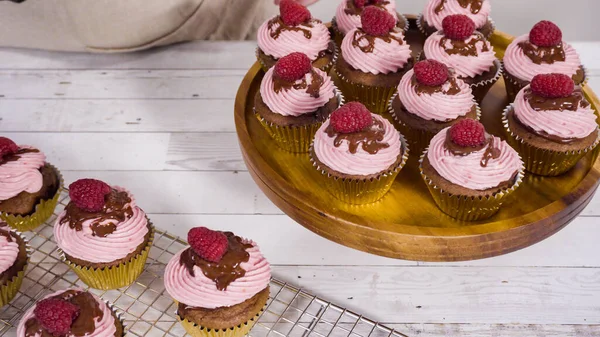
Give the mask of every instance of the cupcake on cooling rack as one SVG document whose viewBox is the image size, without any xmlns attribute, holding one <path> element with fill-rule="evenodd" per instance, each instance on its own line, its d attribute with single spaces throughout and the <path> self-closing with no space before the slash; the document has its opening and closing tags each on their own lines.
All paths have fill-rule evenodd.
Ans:
<svg viewBox="0 0 600 337">
<path fill-rule="evenodd" d="M 475 101 L 470 86 L 456 76 L 455 72 L 436 60 L 425 60 L 417 63 L 402 79 L 398 87 L 397 94 L 392 99 L 390 105 L 390 112 L 399 125 L 401 133 L 406 137 L 411 149 L 415 153 L 421 153 L 429 144 L 431 138 L 443 129 L 465 118 L 479 119 L 480 110 L 478 105 Z"/>
<path fill-rule="evenodd" d="M 408 159 L 408 147 L 402 135 L 382 116 L 370 113 L 363 104 L 356 102 L 351 102 L 344 105 L 333 113 L 328 121 L 323 124 L 316 134 L 310 154 L 313 165 L 320 173 L 328 191 L 337 198 L 349 204 L 366 204 L 375 202 L 382 198 L 389 190 L 396 177 Z"/>
<path fill-rule="evenodd" d="M 465 119 L 441 131 L 432 139 L 429 147 L 424 153 L 420 161 L 420 168 L 421 174 L 438 207 L 445 213 L 460 220 L 471 221 L 487 219 L 495 214 L 506 200 L 517 188 L 522 181 L 523 173 L 523 164 L 517 152 L 504 141 L 499 138 L 486 133 L 483 125 L 475 120 Z"/>
<path fill-rule="evenodd" d="M 47 162 L 44 153 L 34 147 L 26 145 L 16 145 L 12 140 L 0 136 L 0 218 L 14 228 L 20 231 L 26 231 L 31 230 L 39 226 L 51 216 L 56 205 L 62 182 L 62 178 L 58 170 Z"/>
<path fill-rule="evenodd" d="M 535 76 L 530 84 L 519 92 L 513 104 L 505 110 L 503 122 L 511 143 L 523 157 L 527 170 L 535 174 L 546 176 L 557 176 L 569 170 L 587 153 L 593 150 L 600 141 L 596 114 L 593 108 L 585 98 L 580 87 L 576 87 L 571 77 L 563 74 L 547 74 Z"/>
<path fill-rule="evenodd" d="M 255 243 L 228 232 L 214 231 L 204 227 L 198 227 L 189 231 L 188 236 L 189 247 L 176 254 L 167 265 L 164 276 L 166 290 L 178 305 L 177 314 L 180 322 L 189 334 L 196 337 L 240 337 L 248 333 L 262 311 L 269 297 L 269 285 L 271 274 L 270 266 Z"/>
<path fill-rule="evenodd" d="M 403 31 L 395 27 L 395 18 L 384 9 L 374 6 L 369 6 L 364 9 L 361 17 L 362 27 L 354 29 L 347 33 L 343 40 L 341 48 L 341 55 L 338 59 L 335 69 L 340 89 L 347 100 L 361 102 L 371 111 L 375 113 L 382 113 L 387 110 L 387 105 L 403 75 L 412 68 L 413 61 L 410 47 L 405 40 Z"/>
<path fill-rule="evenodd" d="M 311 140 L 318 128 L 340 104 L 341 99 L 333 82 L 327 73 L 311 66 L 310 60 L 306 55 L 299 53 L 293 53 L 280 59 L 274 67 L 268 70 L 262 80 L 260 88 L 255 97 L 255 114 L 259 121 L 278 145 L 286 151 L 297 153 L 308 152 Z"/>
<path fill-rule="evenodd" d="M 559 27 L 549 21 L 541 21 L 533 27 L 530 33 L 516 38 L 507 48 L 503 59 L 505 70 L 504 76 L 509 99 L 511 103 L 519 91 L 530 83 L 534 76 L 542 74 L 557 73 L 565 74 L 572 78 L 576 85 L 583 85 L 586 80 L 585 70 L 575 49 L 570 45 L 562 40 L 562 33 Z"/>
<path fill-rule="evenodd" d="M 495 28 L 493 22 L 490 17 L 491 9 L 491 4 L 489 0 L 429 0 L 423 12 L 416 21 L 420 31 L 427 36 L 432 34 L 439 30 L 443 30 L 443 21 L 447 16 L 452 15 L 459 14 L 468 16 L 475 24 L 476 29 L 482 33 L 487 39 L 491 36 Z"/>
<path fill-rule="evenodd" d="M 124 337 L 124 328 L 122 320 L 113 307 L 93 294 L 79 289 L 70 289 L 56 292 L 47 296 L 25 312 L 18 325 L 16 336 L 21 337 L 79 336 L 94 337 Z"/>
<path fill-rule="evenodd" d="M 54 237 L 64 260 L 87 286 L 98 289 L 115 289 L 129 285 L 141 274 L 153 240 L 154 230 L 144 211 L 136 205 L 135 199 L 128 191 L 120 187 L 112 187 L 101 181 L 92 179 L 80 179 L 69 186 L 70 202 L 56 220 L 54 227 Z"/>
<path fill-rule="evenodd" d="M 497 59 L 493 48 L 481 33 L 475 30 L 475 23 L 466 15 L 450 15 L 443 19 L 443 31 L 439 31 L 431 35 L 425 42 L 421 59 L 433 59 L 443 63 L 454 69 L 459 78 L 470 85 L 476 100 L 480 103 L 493 85 L 501 77 L 502 69 L 501 62 Z"/>
<path fill-rule="evenodd" d="M 0 307 L 9 303 L 15 296 L 21 286 L 28 261 L 28 249 L 27 241 L 21 235 L 7 227 L 5 223 L 0 223 Z"/>
<path fill-rule="evenodd" d="M 280 4 L 280 14 L 262 24 L 259 28 L 257 35 L 258 48 L 257 53 L 258 60 L 265 72 L 272 67 L 281 58 L 291 53 L 299 52 L 307 55 L 315 67 L 327 72 L 331 69 L 337 56 L 337 48 L 331 38 L 328 28 L 319 20 L 313 19 L 308 9 L 292 0 L 282 0 Z"/>
<path fill-rule="evenodd" d="M 407 31 L 409 28 L 409 22 L 404 16 L 396 12 L 396 2 L 392 0 L 342 0 L 338 6 L 336 11 L 336 15 L 332 20 L 332 28 L 334 32 L 334 36 L 337 44 L 340 45 L 345 35 L 353 29 L 361 27 L 361 15 L 363 10 L 368 6 L 376 6 L 387 10 L 395 19 L 397 28 L 403 31 Z"/>
</svg>

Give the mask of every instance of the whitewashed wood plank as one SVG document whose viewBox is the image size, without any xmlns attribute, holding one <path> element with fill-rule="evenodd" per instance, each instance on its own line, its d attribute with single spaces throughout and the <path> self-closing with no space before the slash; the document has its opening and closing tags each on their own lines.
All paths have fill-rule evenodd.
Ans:
<svg viewBox="0 0 600 337">
<path fill-rule="evenodd" d="M 539 324 L 386 324 L 390 327 L 411 337 L 525 337 L 587 337 L 600 336 L 600 326 L 596 325 L 561 325 Z"/>
<path fill-rule="evenodd" d="M 247 170 L 242 158 L 236 133 L 177 133 L 172 135 L 167 155 L 166 169 L 176 170 Z"/>
</svg>

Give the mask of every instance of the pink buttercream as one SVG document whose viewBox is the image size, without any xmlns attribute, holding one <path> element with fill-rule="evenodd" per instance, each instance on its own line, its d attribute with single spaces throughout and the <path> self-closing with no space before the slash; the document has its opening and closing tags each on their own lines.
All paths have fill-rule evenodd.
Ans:
<svg viewBox="0 0 600 337">
<path fill-rule="evenodd" d="M 372 114 L 374 119 L 383 122 L 385 134 L 380 143 L 387 143 L 389 146 L 380 150 L 375 154 L 367 153 L 360 145 L 354 154 L 349 151 L 348 140 L 343 140 L 339 147 L 334 146 L 335 137 L 329 137 L 326 131 L 331 121 L 327 120 L 316 133 L 313 146 L 315 154 L 318 160 L 332 170 L 345 174 L 365 176 L 379 173 L 387 170 L 398 160 L 398 156 L 402 153 L 402 144 L 400 138 L 400 134 L 389 121 L 379 115 Z"/>
<path fill-rule="evenodd" d="M 260 26 L 257 34 L 258 46 L 265 54 L 278 59 L 294 52 L 300 52 L 305 54 L 313 61 L 319 57 L 319 53 L 327 49 L 331 38 L 328 28 L 320 21 L 314 19 L 310 21 L 308 25 L 302 25 L 298 26 L 311 32 L 311 37 L 307 38 L 302 31 L 283 30 L 276 39 L 270 35 L 280 26 L 276 22 L 269 30 L 269 22 L 273 19 L 269 19 Z"/>
<path fill-rule="evenodd" d="M 19 246 L 14 236 L 10 242 L 4 235 L 0 235 L 0 275 L 14 264 L 17 258 L 19 251 Z M 7 233 L 12 236 L 10 230 L 5 227 L 1 228 L 0 227 L 0 231 Z"/>
<path fill-rule="evenodd" d="M 439 44 L 444 36 L 442 32 L 436 32 L 429 37 L 425 42 L 424 47 L 424 54 L 427 59 L 433 59 L 443 63 L 449 67 L 454 69 L 459 76 L 465 78 L 472 78 L 490 70 L 493 66 L 496 59 L 495 52 L 488 40 L 476 42 L 477 56 L 465 56 L 457 54 L 448 54 L 445 48 L 452 49 L 452 42 L 448 39 L 443 47 Z M 466 40 L 467 43 L 478 37 L 474 34 Z M 484 44 L 487 45 L 488 51 L 483 51 Z"/>
<path fill-rule="evenodd" d="M 346 13 L 345 11 L 348 7 L 348 2 L 354 0 L 343 0 L 337 8 L 335 18 L 338 29 L 344 34 L 346 34 L 353 29 L 362 27 L 361 19 L 361 15 L 354 15 Z M 384 6 L 387 11 L 397 20 L 396 5 L 395 0 L 387 2 Z"/>
<path fill-rule="evenodd" d="M 564 41 L 563 46 L 565 53 L 565 62 L 558 61 L 551 64 L 544 63 L 540 64 L 535 64 L 530 58 L 526 56 L 522 48 L 517 44 L 529 40 L 529 35 L 527 34 L 515 39 L 507 48 L 503 59 L 504 65 L 507 71 L 512 75 L 524 81 L 530 82 L 537 74 L 559 73 L 571 76 L 575 75 L 581 66 L 581 61 L 579 55 L 573 47 Z"/>
<path fill-rule="evenodd" d="M 112 312 L 108 305 L 95 295 L 90 293 L 99 304 L 99 306 L 103 314 L 101 319 L 95 321 L 95 330 L 90 334 L 86 335 L 86 337 L 114 337 L 116 331 L 115 320 Z M 18 325 L 16 333 L 17 337 L 26 337 L 25 333 L 26 329 L 25 324 L 29 319 L 34 318 L 34 311 L 37 305 L 34 305 L 25 312 Z M 68 290 L 62 290 L 45 296 L 44 299 L 62 294 Z M 42 335 L 38 333 L 34 337 L 41 337 Z M 73 334 L 69 334 L 65 337 L 73 337 Z M 71 290 L 84 291 L 81 289 L 69 289 Z"/>
<path fill-rule="evenodd" d="M 40 151 L 21 154 L 19 156 L 20 158 L 15 161 L 9 161 L 0 165 L 0 200 L 7 200 L 18 195 L 22 192 L 35 193 L 39 191 L 43 185 L 43 177 L 39 169 L 45 165 L 46 156 Z M 24 145 L 19 149 L 33 149 L 33 147 Z"/>
<path fill-rule="evenodd" d="M 143 210 L 138 207 L 135 202 L 133 196 L 129 193 L 131 201 L 128 205 L 132 208 L 133 212 L 131 217 L 120 223 L 115 220 L 106 220 L 101 223 L 102 225 L 112 223 L 117 225 L 116 231 L 104 237 L 94 236 L 91 227 L 95 219 L 86 220 L 83 224 L 81 232 L 73 229 L 66 223 L 61 225 L 60 222 L 67 212 L 63 211 L 58 217 L 54 226 L 54 235 L 58 246 L 67 254 L 76 258 L 94 263 L 109 263 L 123 258 L 135 251 L 137 247 L 143 243 L 148 230 L 148 221 Z M 118 187 L 112 187 L 119 191 L 125 191 L 125 189 Z"/>
<path fill-rule="evenodd" d="M 504 141 L 497 137 L 493 136 L 493 146 L 499 149 L 501 153 L 500 157 L 495 159 L 490 159 L 486 167 L 482 167 L 480 163 L 487 148 L 463 156 L 454 154 L 444 146 L 449 128 L 446 128 L 437 134 L 431 141 L 427 154 L 430 163 L 435 170 L 444 178 L 454 184 L 474 190 L 483 190 L 494 188 L 507 181 L 513 178 L 518 171 L 522 170 L 523 164 L 517 152 L 513 149 Z"/>
<path fill-rule="evenodd" d="M 324 105 L 335 96 L 337 89 L 328 74 L 318 69 L 312 69 L 324 79 L 323 83 L 319 91 L 319 97 L 316 98 L 307 93 L 307 89 L 296 89 L 292 87 L 289 90 L 283 89 L 277 94 L 274 89 L 273 77 L 274 67 L 271 67 L 265 75 L 261 83 L 260 92 L 264 102 L 272 112 L 280 114 L 284 116 L 299 116 L 304 114 L 313 112 Z M 303 78 L 309 86 L 312 82 L 312 74 L 308 72 Z M 295 82 L 301 83 L 302 79 Z"/>
<path fill-rule="evenodd" d="M 527 86 L 517 94 L 514 104 L 514 111 L 516 116 L 520 122 L 538 132 L 542 132 L 565 139 L 582 139 L 588 136 L 598 128 L 596 121 L 597 117 L 591 105 L 585 107 L 579 106 L 576 111 L 566 111 L 554 110 L 538 111 L 534 110 L 525 98 L 525 91 L 531 87 Z"/>
<path fill-rule="evenodd" d="M 373 52 L 365 53 L 358 47 L 354 47 L 353 42 L 356 31 L 358 35 L 357 39 L 367 34 L 361 30 L 355 29 L 346 34 L 341 44 L 342 56 L 346 62 L 354 68 L 366 73 L 376 74 L 386 74 L 396 72 L 403 68 L 408 62 L 412 55 L 409 44 L 405 41 L 403 32 L 397 30 L 392 32 L 391 35 L 397 38 L 401 38 L 404 43 L 401 44 L 393 38 L 389 43 L 380 38 L 375 38 L 374 48 Z M 368 45 L 368 41 L 362 38 L 359 44 L 362 47 Z"/>
<path fill-rule="evenodd" d="M 478 29 L 482 28 L 488 21 L 488 18 L 491 12 L 491 6 L 490 1 L 486 0 L 484 1 L 480 10 L 477 14 L 472 14 L 470 5 L 466 8 L 462 7 L 457 0 L 429 0 L 423 12 L 424 19 L 430 26 L 434 26 L 438 31 L 443 29 L 442 23 L 444 18 L 450 15 L 459 14 L 466 15 L 474 21 Z M 441 2 L 442 1 L 446 1 L 441 12 L 436 13 L 436 9 Z"/>
<path fill-rule="evenodd" d="M 475 103 L 471 87 L 459 78 L 455 78 L 460 90 L 460 92 L 454 95 L 448 95 L 447 92 L 451 85 L 448 81 L 442 85 L 442 92 L 438 92 L 431 94 L 423 93 L 419 94 L 412 82 L 414 71 L 410 70 L 402 79 L 398 87 L 398 93 L 400 100 L 406 109 L 411 113 L 426 120 L 432 120 L 445 122 L 465 115 L 472 110 Z"/>
<path fill-rule="evenodd" d="M 164 277 L 165 288 L 172 298 L 189 306 L 211 309 L 222 307 L 229 307 L 244 302 L 266 288 L 269 284 L 271 276 L 270 265 L 254 242 L 247 240 L 243 242 L 254 246 L 246 250 L 250 254 L 248 262 L 240 263 L 241 268 L 245 270 L 245 275 L 231 282 L 224 291 L 218 290 L 215 282 L 206 277 L 198 266 L 194 266 L 194 276 L 193 278 L 185 266 L 180 264 L 180 257 L 185 249 L 176 254 L 169 262 L 165 270 Z"/>
</svg>

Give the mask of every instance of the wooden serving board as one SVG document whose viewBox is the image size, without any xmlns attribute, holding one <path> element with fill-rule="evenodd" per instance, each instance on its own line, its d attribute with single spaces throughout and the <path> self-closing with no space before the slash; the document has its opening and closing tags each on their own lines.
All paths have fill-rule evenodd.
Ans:
<svg viewBox="0 0 600 337">
<path fill-rule="evenodd" d="M 253 112 L 253 101 L 263 75 L 259 65 L 255 63 L 245 77 L 238 91 L 235 103 L 235 123 L 244 160 L 254 180 L 271 201 L 289 216 L 308 229 L 328 239 L 353 248 L 379 255 L 401 259 L 425 261 L 455 261 L 479 259 L 508 253 L 532 245 L 554 234 L 577 217 L 593 197 L 600 180 L 600 164 L 597 150 L 583 158 L 574 169 L 559 177 L 545 178 L 528 174 L 516 192 L 493 218 L 478 222 L 461 222 L 447 216 L 437 208 L 418 172 L 418 153 L 410 153 L 411 159 L 400 173 L 388 194 L 378 203 L 362 206 L 348 205 L 333 198 L 318 182 L 318 173 L 310 163 L 308 154 L 291 154 L 279 149 L 257 121 Z M 501 122 L 501 113 L 507 105 L 504 83 L 502 78 L 490 91 L 482 104 L 482 120 L 488 132 L 504 138 Z M 490 39 L 500 59 L 513 37 L 497 31 Z M 420 52 L 423 40 L 418 31 L 412 29 L 406 36 L 415 54 Z M 597 111 L 600 104 L 597 97 L 588 87 L 584 93 Z M 410 17 L 411 27 L 416 27 L 414 17 Z"/>
</svg>

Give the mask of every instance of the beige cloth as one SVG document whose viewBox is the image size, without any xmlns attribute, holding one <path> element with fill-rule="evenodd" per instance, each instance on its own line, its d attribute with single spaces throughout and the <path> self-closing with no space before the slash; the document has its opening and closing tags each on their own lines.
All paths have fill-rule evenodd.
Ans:
<svg viewBox="0 0 600 337">
<path fill-rule="evenodd" d="M 232 40 L 253 39 L 257 28 L 265 20 L 276 13 L 277 9 L 272 0 L 27 0 L 19 4 L 0 0 L 0 46 L 7 46 L 69 51 L 118 52 L 132 51 L 184 41 L 203 39 L 218 40 L 227 39 Z"/>
</svg>

